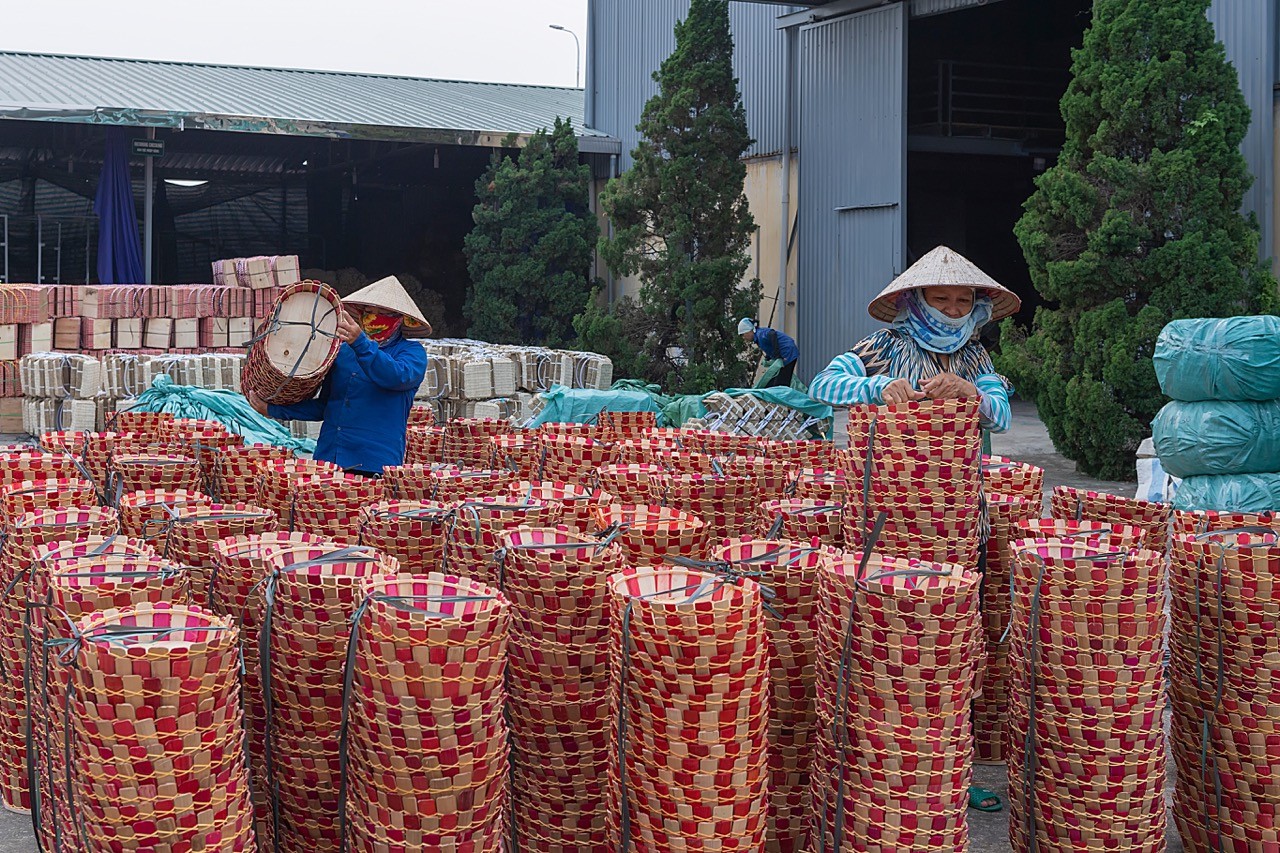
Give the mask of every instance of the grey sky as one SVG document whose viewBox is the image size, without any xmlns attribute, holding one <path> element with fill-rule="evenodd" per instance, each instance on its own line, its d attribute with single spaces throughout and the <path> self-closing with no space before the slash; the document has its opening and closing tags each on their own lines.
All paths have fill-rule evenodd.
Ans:
<svg viewBox="0 0 1280 853">
<path fill-rule="evenodd" d="M 8 50 L 383 73 L 452 79 L 574 85 L 574 38 L 549 29 L 547 24 L 558 23 L 576 32 L 585 50 L 586 0 L 295 0 L 142 0 L 3 0 L 0 4 L 0 50 Z"/>
</svg>

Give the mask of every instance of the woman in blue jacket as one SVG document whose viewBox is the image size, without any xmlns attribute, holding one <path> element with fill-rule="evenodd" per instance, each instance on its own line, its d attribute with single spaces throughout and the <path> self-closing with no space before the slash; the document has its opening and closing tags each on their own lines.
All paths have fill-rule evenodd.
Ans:
<svg viewBox="0 0 1280 853">
<path fill-rule="evenodd" d="M 738 322 L 737 332 L 748 345 L 754 343 L 762 352 L 767 363 L 780 359 L 783 363 L 782 367 L 765 387 L 790 387 L 799 353 L 796 343 L 791 337 L 782 332 L 769 328 L 760 328 L 753 319 L 744 318 Z"/>
<path fill-rule="evenodd" d="M 279 420 L 319 420 L 323 422 L 313 458 L 334 463 L 348 472 L 374 477 L 381 476 L 384 467 L 403 464 L 408 417 L 417 390 L 425 376 L 427 357 L 422 345 L 405 337 L 405 319 L 409 320 L 414 334 L 429 334 L 431 327 L 396 277 L 383 278 L 342 300 L 346 311 L 339 312 L 337 335 L 344 341 L 317 397 L 292 406 L 268 405 L 251 391 L 249 399 L 256 411 Z"/>
</svg>

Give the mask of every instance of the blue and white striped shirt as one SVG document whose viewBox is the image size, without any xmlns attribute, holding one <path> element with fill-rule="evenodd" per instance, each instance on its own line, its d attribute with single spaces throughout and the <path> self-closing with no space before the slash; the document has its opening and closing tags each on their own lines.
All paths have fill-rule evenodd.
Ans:
<svg viewBox="0 0 1280 853">
<path fill-rule="evenodd" d="M 979 410 L 982 426 L 993 432 L 1006 432 L 1012 423 L 1008 393 L 1011 389 L 1006 380 L 996 373 L 989 354 L 979 341 L 971 341 L 949 357 L 949 363 L 944 365 L 941 355 L 924 349 L 907 333 L 897 329 L 886 329 L 875 333 L 857 344 L 851 351 L 838 356 L 814 378 L 809 387 L 809 394 L 815 400 L 834 406 L 847 406 L 883 403 L 883 391 L 894 379 L 907 379 L 917 388 L 923 380 L 949 371 L 975 385 L 981 396 Z"/>
</svg>

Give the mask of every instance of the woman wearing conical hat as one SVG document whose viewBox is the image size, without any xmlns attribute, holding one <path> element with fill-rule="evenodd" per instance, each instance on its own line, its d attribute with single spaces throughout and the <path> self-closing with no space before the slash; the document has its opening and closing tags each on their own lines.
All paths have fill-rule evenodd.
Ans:
<svg viewBox="0 0 1280 853">
<path fill-rule="evenodd" d="M 317 397 L 293 406 L 268 405 L 251 391 L 249 401 L 258 412 L 282 420 L 323 421 L 314 457 L 319 460 L 331 462 L 348 471 L 366 476 L 381 476 L 384 467 L 403 464 L 406 444 L 407 421 L 415 394 L 424 379 L 427 359 L 423 346 L 406 338 L 427 336 L 432 328 L 396 277 L 383 278 L 343 299 L 344 312 L 339 312 L 337 334 L 344 341 Z"/>
<path fill-rule="evenodd" d="M 958 253 L 944 246 L 931 251 L 886 287 L 869 305 L 871 317 L 892 324 L 857 343 L 850 351 L 836 357 L 812 382 L 808 391 L 814 399 L 835 406 L 892 403 L 929 399 L 980 398 L 980 413 L 983 427 L 994 432 L 1005 432 L 1010 424 L 1009 385 L 995 370 L 990 355 L 977 337 L 983 325 L 1017 312 L 1020 299 Z"/>
</svg>

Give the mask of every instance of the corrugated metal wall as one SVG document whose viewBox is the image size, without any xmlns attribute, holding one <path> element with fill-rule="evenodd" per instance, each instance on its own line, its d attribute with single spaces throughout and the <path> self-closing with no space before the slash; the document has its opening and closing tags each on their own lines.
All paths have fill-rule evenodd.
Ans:
<svg viewBox="0 0 1280 853">
<path fill-rule="evenodd" d="M 1274 252 L 1272 222 L 1276 212 L 1274 163 L 1275 127 L 1274 107 L 1277 51 L 1276 28 L 1277 13 L 1275 0 L 1215 0 L 1208 15 L 1215 27 L 1218 39 L 1224 43 L 1228 59 L 1235 65 L 1246 101 L 1252 112 L 1252 123 L 1241 148 L 1256 180 L 1244 200 L 1245 209 L 1256 213 L 1261 227 L 1262 257 L 1270 257 Z"/>
<path fill-rule="evenodd" d="M 911 0 L 910 7 L 910 13 L 912 17 L 922 17 L 944 13 L 972 7 L 987 5 L 1000 0 Z"/>
<path fill-rule="evenodd" d="M 872 297 L 901 270 L 905 228 L 905 98 L 906 22 L 903 4 L 897 4 L 801 29 L 800 122 L 803 153 L 800 163 L 799 201 L 798 331 L 802 354 L 800 371 L 810 378 L 833 358 L 879 326 L 865 310 Z"/>
<path fill-rule="evenodd" d="M 587 115 L 591 117 L 593 127 L 622 139 L 621 169 L 630 167 L 630 153 L 640 138 L 635 129 L 645 103 L 658 91 L 651 75 L 674 48 L 673 23 L 687 15 L 690 0 L 591 0 L 587 51 L 589 59 Z M 784 50 L 783 34 L 774 28 L 775 19 L 797 7 L 773 4 L 735 3 L 731 5 L 731 27 L 735 42 L 735 71 L 739 78 L 751 134 L 757 142 L 748 153 L 752 156 L 775 154 L 781 150 L 783 136 L 782 93 Z"/>
</svg>

